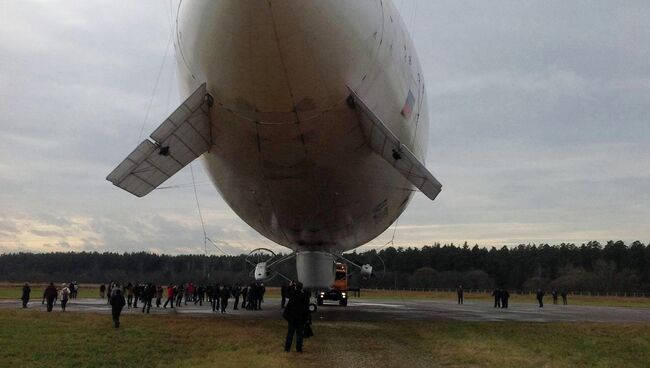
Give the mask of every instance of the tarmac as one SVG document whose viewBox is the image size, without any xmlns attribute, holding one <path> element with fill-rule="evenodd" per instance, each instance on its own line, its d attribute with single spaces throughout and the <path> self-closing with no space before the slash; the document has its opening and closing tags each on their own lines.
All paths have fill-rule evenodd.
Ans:
<svg viewBox="0 0 650 368">
<path fill-rule="evenodd" d="M 650 309 L 637 308 L 582 306 L 545 304 L 544 308 L 539 308 L 537 304 L 529 303 L 511 304 L 508 309 L 494 308 L 491 303 L 480 301 L 469 301 L 462 305 L 451 301 L 433 300 L 385 300 L 356 298 L 349 300 L 348 307 L 342 307 L 335 304 L 324 304 L 311 317 L 316 321 L 348 322 L 411 321 L 453 320 L 459 321 L 490 322 L 510 321 L 547 323 L 552 322 L 588 322 L 611 323 L 650 323 Z M 158 308 L 154 305 L 151 309 L 151 314 L 165 314 L 192 317 L 209 316 L 218 316 L 224 318 L 281 318 L 280 298 L 266 298 L 260 311 L 241 310 L 232 310 L 233 300 L 229 302 L 226 315 L 213 312 L 208 302 L 201 306 L 189 303 L 178 308 Z M 75 299 L 68 302 L 66 313 L 80 312 L 110 314 L 110 308 L 103 299 Z M 21 310 L 21 302 L 17 300 L 5 299 L 0 301 L 0 310 Z M 40 300 L 30 301 L 28 308 L 46 311 Z M 142 314 L 141 308 L 124 308 L 123 314 Z M 54 312 L 60 313 L 61 309 L 58 303 L 54 308 Z"/>
</svg>

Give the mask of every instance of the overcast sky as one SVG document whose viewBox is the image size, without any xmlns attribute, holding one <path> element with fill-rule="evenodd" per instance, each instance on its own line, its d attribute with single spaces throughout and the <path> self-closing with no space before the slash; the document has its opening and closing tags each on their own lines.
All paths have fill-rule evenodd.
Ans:
<svg viewBox="0 0 650 368">
<path fill-rule="evenodd" d="M 395 245 L 407 246 L 466 241 L 486 246 L 506 244 L 605 241 L 613 239 L 650 241 L 650 1 L 476 1 L 397 0 L 417 45 L 427 81 L 431 119 L 430 149 L 427 165 L 445 187 L 435 203 L 418 193 L 396 227 Z M 171 28 L 169 8 L 164 1 L 0 1 L 0 252 L 29 251 L 148 251 L 172 253 L 204 253 L 203 235 L 193 191 L 189 166 L 164 185 L 181 185 L 178 189 L 159 190 L 140 200 L 106 182 L 106 175 L 137 145 L 144 121 L 146 136 L 179 104 L 173 54 L 167 47 Z M 210 184 L 199 162 L 193 165 L 208 235 L 231 254 L 261 246 L 279 248 L 247 226 L 227 206 Z M 392 238 L 393 227 L 368 246 L 382 246 Z M 163 69 L 154 92 L 161 64 Z"/>
</svg>

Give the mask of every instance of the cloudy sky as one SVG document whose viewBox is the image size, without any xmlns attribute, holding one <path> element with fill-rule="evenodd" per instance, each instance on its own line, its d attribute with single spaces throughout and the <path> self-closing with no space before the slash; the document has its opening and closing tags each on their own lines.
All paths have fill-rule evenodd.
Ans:
<svg viewBox="0 0 650 368">
<path fill-rule="evenodd" d="M 428 166 L 446 187 L 435 203 L 418 194 L 396 227 L 395 245 L 420 246 L 437 241 L 486 245 L 602 241 L 613 239 L 650 241 L 650 3 L 646 1 L 528 1 L 396 0 L 416 42 L 427 80 L 432 124 Z M 73 250 L 148 251 L 171 253 L 204 253 L 204 243 L 189 166 L 165 184 L 181 188 L 156 191 L 144 199 L 135 198 L 105 182 L 106 175 L 137 145 L 144 121 L 144 134 L 150 133 L 179 102 L 174 62 L 168 46 L 171 25 L 169 8 L 164 1 L 54 1 L 0 0 L 0 252 Z M 233 254 L 260 246 L 278 248 L 239 220 L 209 184 L 200 163 L 193 166 L 208 235 Z M 393 227 L 368 246 L 379 247 L 392 238 Z"/>
</svg>

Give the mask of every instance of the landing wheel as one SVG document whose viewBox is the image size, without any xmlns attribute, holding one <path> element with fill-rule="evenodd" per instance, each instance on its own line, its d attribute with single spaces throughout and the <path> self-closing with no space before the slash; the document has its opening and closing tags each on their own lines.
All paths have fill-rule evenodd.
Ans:
<svg viewBox="0 0 650 368">
<path fill-rule="evenodd" d="M 309 311 L 312 313 L 316 312 L 318 308 L 317 308 L 316 304 L 311 303 L 310 305 L 309 303 Z"/>
</svg>

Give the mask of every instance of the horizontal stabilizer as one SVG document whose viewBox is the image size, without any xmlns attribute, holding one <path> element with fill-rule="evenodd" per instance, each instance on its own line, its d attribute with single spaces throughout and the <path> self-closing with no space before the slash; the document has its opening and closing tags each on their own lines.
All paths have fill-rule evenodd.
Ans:
<svg viewBox="0 0 650 368">
<path fill-rule="evenodd" d="M 206 84 L 203 84 L 151 134 L 151 140 L 145 140 L 123 161 L 108 175 L 107 180 L 119 187 L 139 197 L 143 197 L 152 191 L 195 159 L 210 149 L 211 143 L 211 128 L 209 111 L 212 101 L 211 96 L 206 93 Z"/>
<path fill-rule="evenodd" d="M 351 94 L 349 102 L 361 115 L 360 122 L 368 144 L 373 151 L 377 153 L 431 200 L 435 199 L 442 189 L 442 184 L 428 171 L 426 167 L 392 132 L 376 115 L 354 91 L 350 89 Z"/>
</svg>

